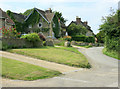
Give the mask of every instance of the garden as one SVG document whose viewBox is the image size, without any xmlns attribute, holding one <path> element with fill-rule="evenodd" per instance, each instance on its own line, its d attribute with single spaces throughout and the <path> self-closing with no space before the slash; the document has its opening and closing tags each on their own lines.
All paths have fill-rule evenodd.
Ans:
<svg viewBox="0 0 120 89">
<path fill-rule="evenodd" d="M 47 46 L 46 43 L 47 41 L 43 35 L 39 33 L 31 33 L 24 35 L 19 32 L 18 33 L 16 29 L 12 27 L 8 29 L 7 29 L 3 27 L 0 30 L 2 34 L 2 39 L 1 37 L 2 45 L 1 50 L 13 53 L 15 53 L 28 56 L 35 58 L 36 58 L 39 60 L 43 60 L 47 61 L 70 66 L 74 67 L 83 68 L 91 68 L 91 66 L 88 61 L 86 57 L 75 48 L 74 49 L 71 45 L 72 37 L 70 36 L 64 36 L 63 38 L 59 38 L 59 41 L 61 42 L 55 43 L 53 39 L 52 42 L 54 43 L 53 46 Z M 3 57 L 2 58 L 2 77 L 6 78 L 22 80 L 34 80 L 38 79 L 49 78 L 63 74 L 58 71 L 56 71 L 45 68 L 38 66 L 33 65 L 28 63 L 26 63 L 19 61 Z M 70 43 L 66 45 L 66 47 L 64 46 L 66 41 Z M 56 45 L 59 46 L 61 47 L 56 47 Z"/>
</svg>

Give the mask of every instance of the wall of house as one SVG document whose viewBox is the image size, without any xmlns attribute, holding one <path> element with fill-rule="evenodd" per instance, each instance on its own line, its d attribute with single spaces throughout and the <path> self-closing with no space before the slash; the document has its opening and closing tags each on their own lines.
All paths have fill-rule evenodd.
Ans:
<svg viewBox="0 0 120 89">
<path fill-rule="evenodd" d="M 0 19 L 0 28 L 2 28 L 4 26 L 4 22 L 6 22 L 2 19 Z"/>
<path fill-rule="evenodd" d="M 93 36 L 93 33 L 90 31 L 89 30 L 86 34 L 86 36 Z"/>
<path fill-rule="evenodd" d="M 5 23 L 5 20 L 1 19 L 0 20 L 0 28 L 4 27 L 4 25 L 6 29 L 7 28 L 11 27 L 11 25 L 7 23 Z"/>
<path fill-rule="evenodd" d="M 39 32 L 43 29 L 41 28 L 45 29 L 43 28 L 49 28 L 49 24 L 41 17 L 40 16 L 40 21 L 38 22 L 42 23 L 42 27 L 39 27 L 39 23 L 34 24 L 31 29 L 30 27 L 29 29 L 29 25 L 28 28 L 27 30 L 31 32 Z M 43 32 L 44 36 L 49 36 L 49 31 L 47 32 Z"/>
</svg>

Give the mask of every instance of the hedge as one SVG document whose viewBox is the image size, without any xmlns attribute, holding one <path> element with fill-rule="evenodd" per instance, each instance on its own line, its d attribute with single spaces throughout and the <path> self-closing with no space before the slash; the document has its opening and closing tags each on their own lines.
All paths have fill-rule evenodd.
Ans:
<svg viewBox="0 0 120 89">
<path fill-rule="evenodd" d="M 72 40 L 77 41 L 81 41 L 90 43 L 94 43 L 95 42 L 95 38 L 92 36 L 88 36 L 90 37 L 83 35 L 75 35 L 77 36 L 72 36 Z"/>
</svg>

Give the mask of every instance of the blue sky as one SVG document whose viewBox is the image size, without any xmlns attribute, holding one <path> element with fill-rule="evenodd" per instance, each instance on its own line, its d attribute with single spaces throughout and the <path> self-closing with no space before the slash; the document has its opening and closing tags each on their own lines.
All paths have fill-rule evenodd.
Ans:
<svg viewBox="0 0 120 89">
<path fill-rule="evenodd" d="M 83 20 L 81 21 L 88 21 L 88 25 L 90 25 L 92 29 L 95 34 L 99 32 L 98 29 L 100 24 L 102 24 L 101 20 L 102 16 L 106 16 L 110 14 L 110 7 L 111 7 L 116 10 L 118 7 L 118 1 L 120 0 L 18 0 L 20 1 L 16 0 L 0 0 L 0 8 L 3 8 L 1 9 L 5 11 L 7 10 L 11 10 L 11 11 L 19 13 L 22 12 L 22 13 L 28 9 L 34 8 L 35 7 L 40 9 L 45 10 L 49 8 L 52 8 L 53 11 L 58 11 L 62 12 L 64 18 L 68 20 L 66 23 L 67 26 L 71 21 L 75 21 L 77 15 L 78 16 Z"/>
</svg>

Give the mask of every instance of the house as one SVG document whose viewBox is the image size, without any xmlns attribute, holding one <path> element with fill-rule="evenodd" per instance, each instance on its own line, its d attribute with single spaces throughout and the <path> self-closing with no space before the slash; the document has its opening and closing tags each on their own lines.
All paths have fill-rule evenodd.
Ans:
<svg viewBox="0 0 120 89">
<path fill-rule="evenodd" d="M 93 31 L 92 31 L 90 26 L 89 26 L 87 21 L 82 22 L 81 20 L 82 19 L 77 16 L 76 17 L 76 21 L 72 21 L 67 27 L 68 28 L 72 23 L 73 25 L 73 23 L 77 25 L 81 25 L 87 28 L 88 32 L 87 30 L 86 36 L 93 36 L 94 35 Z"/>
<path fill-rule="evenodd" d="M 54 39 L 54 35 L 56 38 L 60 33 L 60 24 L 56 15 L 52 12 L 51 8 L 48 9 L 50 10 L 46 10 L 44 11 L 37 8 L 34 8 L 28 16 L 27 16 L 20 14 L 12 12 L 14 18 L 17 23 L 18 24 L 22 25 L 18 27 L 20 28 L 21 26 L 21 29 L 24 29 L 24 32 L 27 33 L 38 32 L 36 33 L 42 32 L 42 34 L 46 37 L 53 37 Z"/>
<path fill-rule="evenodd" d="M 5 13 L 7 12 L 4 12 L 0 7 L 0 28 L 4 27 L 7 28 L 11 27 L 15 24 L 11 18 Z"/>
<path fill-rule="evenodd" d="M 55 26 L 55 22 L 53 21 L 54 15 L 54 14 L 51 9 L 45 11 L 35 8 L 33 10 L 27 17 L 24 21 L 25 21 L 28 27 L 27 28 L 28 31 L 32 32 L 36 31 L 37 32 L 42 32 L 46 37 L 49 36 L 53 37 L 54 34 L 53 29 Z"/>
</svg>

